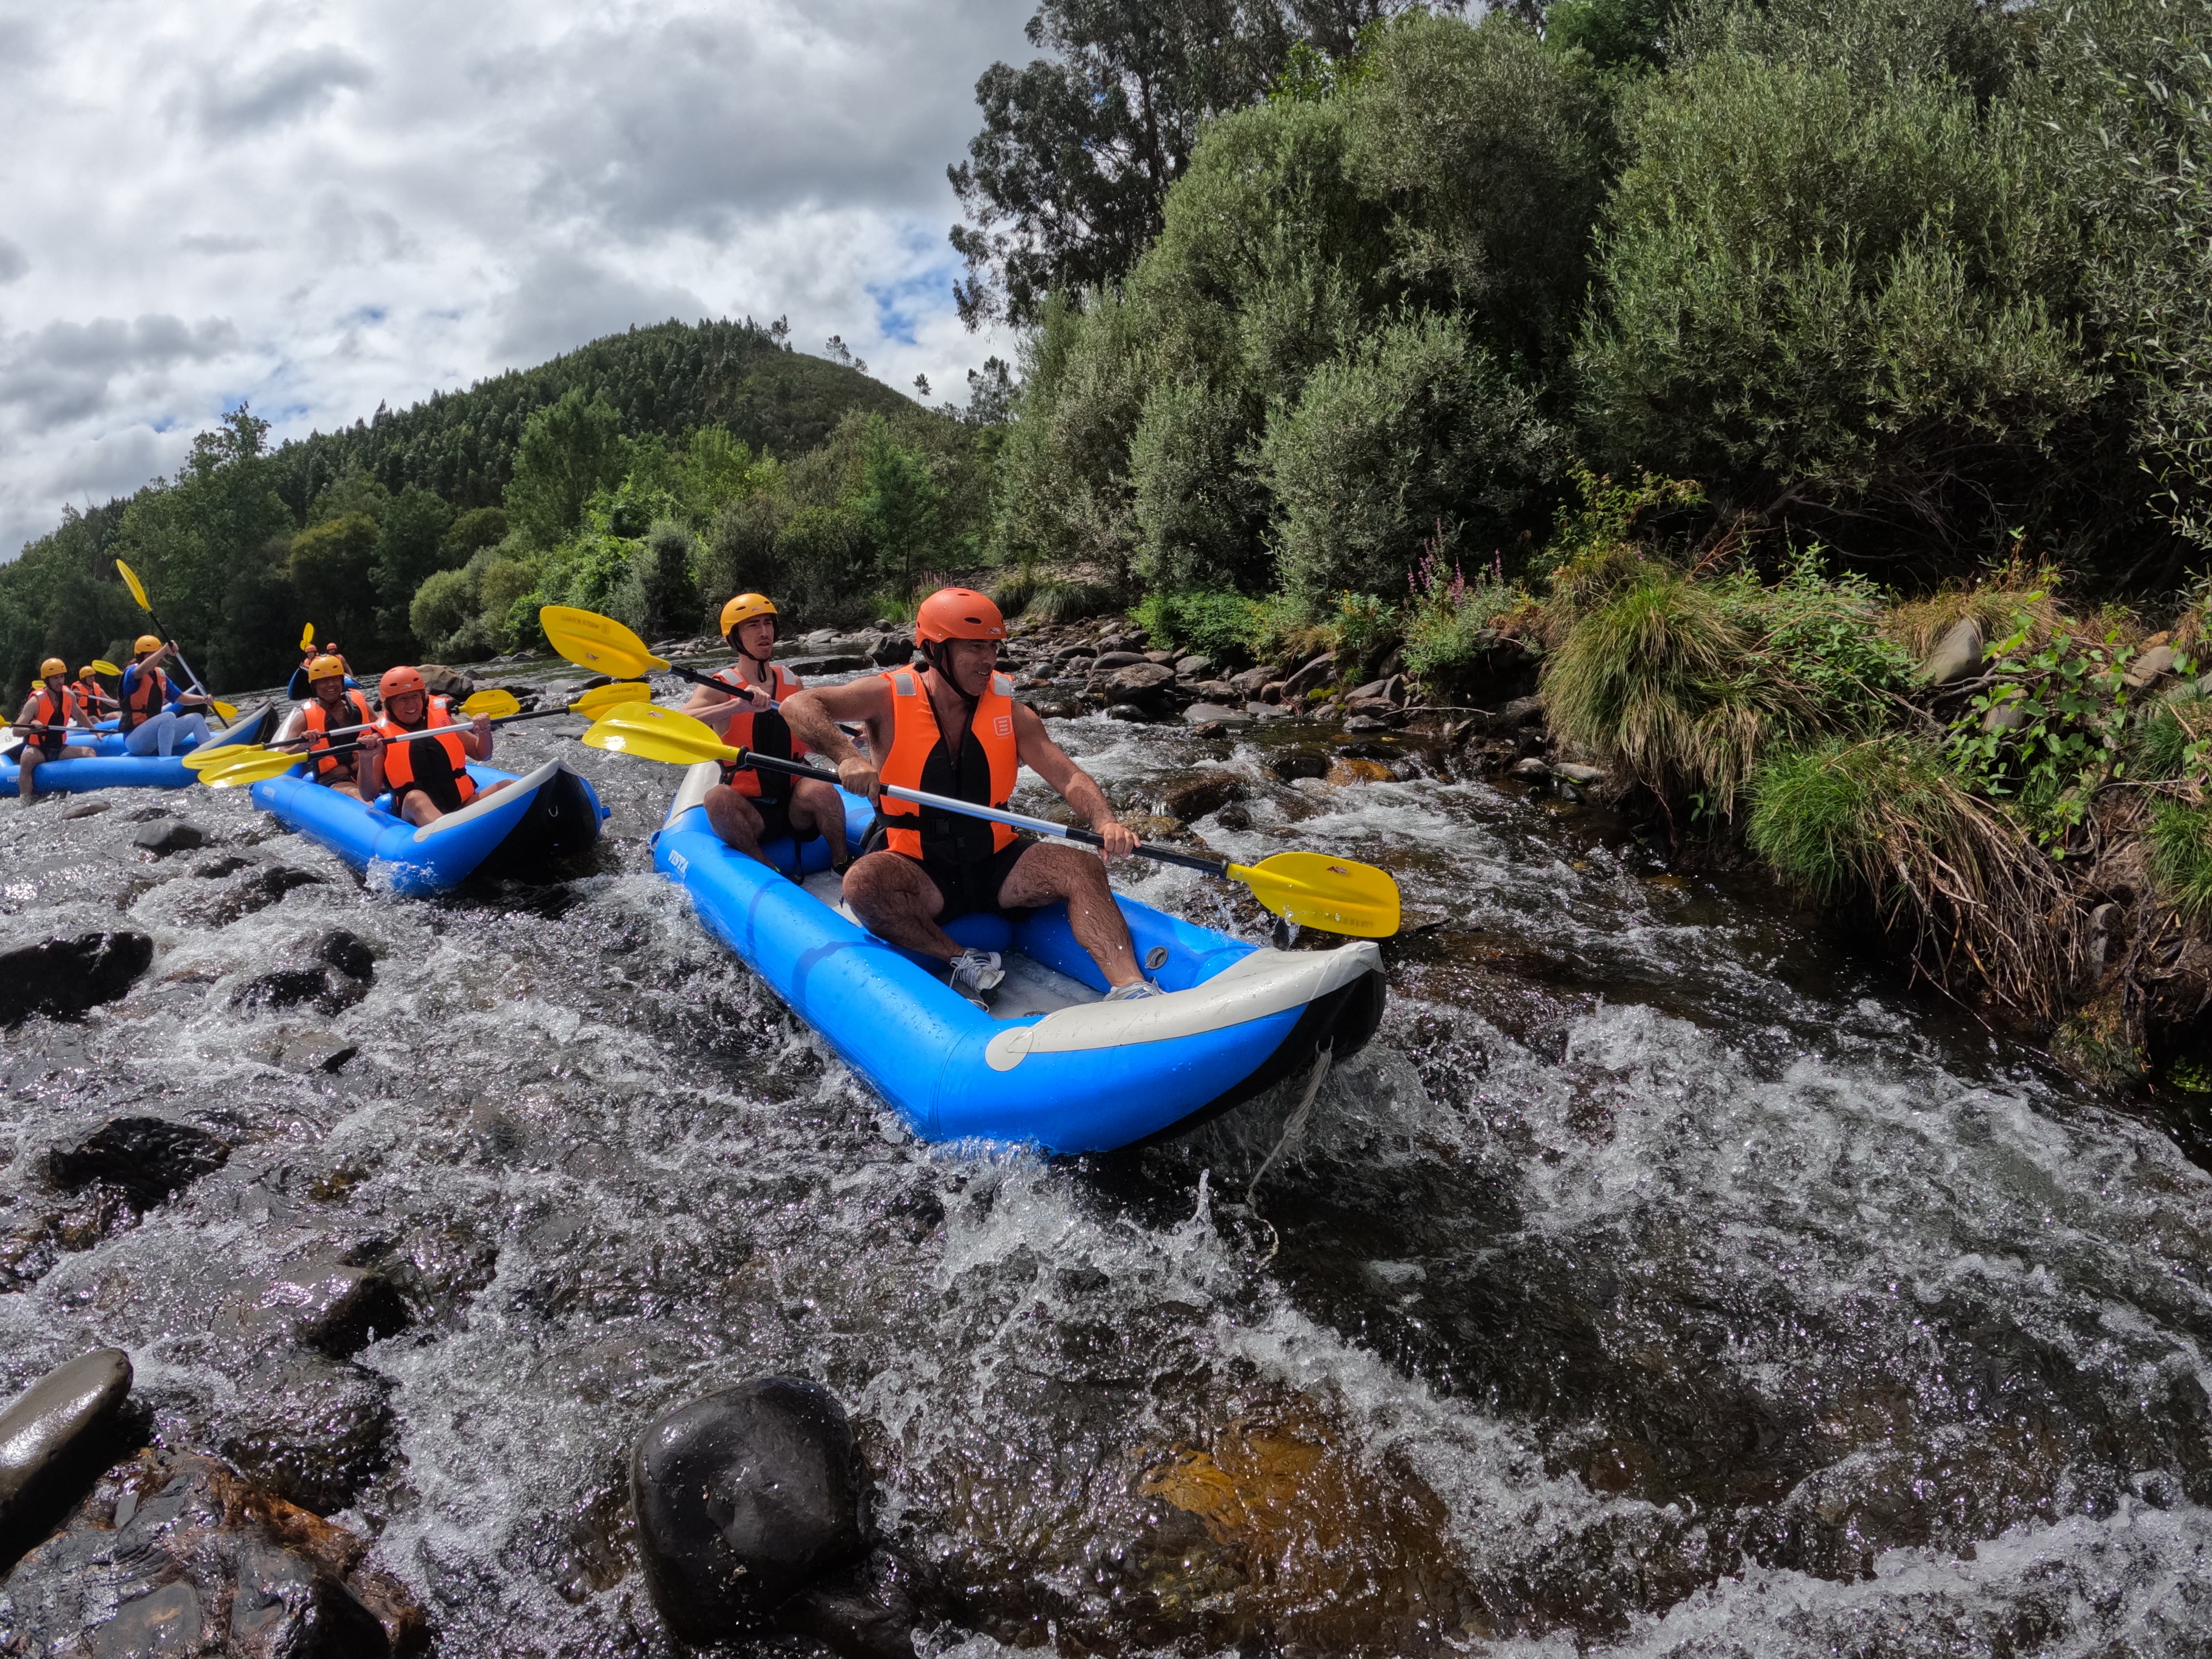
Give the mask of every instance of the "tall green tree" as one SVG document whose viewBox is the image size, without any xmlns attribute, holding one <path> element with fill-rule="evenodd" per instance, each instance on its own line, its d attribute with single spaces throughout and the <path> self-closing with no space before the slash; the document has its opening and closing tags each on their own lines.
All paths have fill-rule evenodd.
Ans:
<svg viewBox="0 0 2212 1659">
<path fill-rule="evenodd" d="M 514 529 L 533 545 L 550 548 L 580 524 L 585 506 L 597 490 L 617 488 L 630 469 L 630 447 L 622 432 L 622 417 L 612 404 L 602 397 L 587 399 L 580 389 L 574 389 L 530 417 L 520 435 L 513 480 L 507 488 L 505 503 Z"/>
<path fill-rule="evenodd" d="M 454 522 L 453 508 L 439 495 L 411 484 L 392 499 L 380 517 L 369 575 L 376 602 L 375 625 L 380 654 L 412 655 L 414 642 L 407 616 L 414 595 L 422 582 L 436 571 L 465 562 L 470 550 L 449 544 L 448 532 Z"/>
</svg>

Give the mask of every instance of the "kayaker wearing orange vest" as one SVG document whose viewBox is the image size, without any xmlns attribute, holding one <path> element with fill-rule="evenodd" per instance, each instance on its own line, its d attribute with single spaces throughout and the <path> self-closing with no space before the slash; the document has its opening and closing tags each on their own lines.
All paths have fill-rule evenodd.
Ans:
<svg viewBox="0 0 2212 1659">
<path fill-rule="evenodd" d="M 121 681 L 118 728 L 126 736 L 126 751 L 134 757 L 169 756 L 179 747 L 208 738 L 208 729 L 202 711 L 209 700 L 198 691 L 178 692 L 158 664 L 175 648 L 151 634 L 137 639 L 132 662 L 125 669 Z"/>
<path fill-rule="evenodd" d="M 357 777 L 358 749 L 331 753 L 331 744 L 323 733 L 344 728 L 372 726 L 377 718 L 363 692 L 348 688 L 345 663 L 331 654 L 312 657 L 305 669 L 311 695 L 287 720 L 275 747 L 302 747 L 315 758 L 311 777 L 317 782 L 357 799 L 361 798 Z"/>
<path fill-rule="evenodd" d="M 801 680 L 770 660 L 779 629 L 775 604 L 757 592 L 732 597 L 720 614 L 722 634 L 738 660 L 714 677 L 727 691 L 697 686 L 683 712 L 724 731 L 726 742 L 775 757 L 795 760 L 809 751 L 793 738 L 784 716 L 771 707 L 801 690 Z M 757 859 L 763 842 L 787 837 L 801 843 L 822 834 L 829 845 L 833 867 L 842 872 L 848 863 L 842 804 L 834 786 L 724 765 L 721 783 L 708 792 L 703 803 L 709 823 L 726 843 Z"/>
<path fill-rule="evenodd" d="M 19 716 L 15 729 L 24 733 L 24 742 L 16 751 L 19 798 L 27 802 L 35 796 L 35 771 L 47 760 L 90 757 L 96 752 L 92 747 L 68 744 L 66 730 L 52 730 L 74 724 L 89 730 L 93 715 L 67 684 L 67 665 L 62 659 L 49 658 L 40 664 L 40 677 Z"/>
<path fill-rule="evenodd" d="M 392 811 L 420 828 L 506 786 L 504 781 L 480 789 L 465 769 L 469 760 L 489 761 L 494 746 L 489 717 L 479 714 L 467 728 L 455 724 L 444 698 L 432 698 L 418 670 L 403 665 L 386 671 L 378 685 L 383 714 L 370 731 L 362 734 L 356 775 L 359 798 L 372 801 L 388 787 L 392 793 Z M 448 735 L 414 740 L 398 740 L 407 732 L 450 727 Z"/>
<path fill-rule="evenodd" d="M 1036 713 L 1011 697 L 1011 682 L 996 670 L 997 642 L 1006 636 L 1002 615 L 986 596 L 968 588 L 943 588 L 918 610 L 915 635 L 929 667 L 898 669 L 841 686 L 800 692 L 784 706 L 793 732 L 836 763 L 845 788 L 876 799 L 887 846 L 856 860 L 844 880 L 844 899 L 866 927 L 896 945 L 946 962 L 953 987 L 974 1001 L 1004 977 L 996 953 L 961 947 L 940 925 L 968 912 L 1020 910 L 1066 901 L 1074 936 L 1101 968 L 1114 1000 L 1160 994 L 1139 972 L 1126 922 L 1117 908 L 1101 860 L 1071 845 L 1024 842 L 1010 828 L 878 796 L 878 784 L 890 784 L 1003 808 L 1022 764 L 1035 769 L 1103 838 L 1106 860 L 1129 855 L 1139 841 L 1116 817 L 1101 787 L 1052 740 Z M 865 723 L 868 759 L 839 728 L 839 721 Z"/>
<path fill-rule="evenodd" d="M 81 700 L 89 717 L 95 720 L 118 706 L 117 700 L 100 682 L 94 667 L 88 665 L 78 671 L 77 677 L 70 688 Z"/>
</svg>

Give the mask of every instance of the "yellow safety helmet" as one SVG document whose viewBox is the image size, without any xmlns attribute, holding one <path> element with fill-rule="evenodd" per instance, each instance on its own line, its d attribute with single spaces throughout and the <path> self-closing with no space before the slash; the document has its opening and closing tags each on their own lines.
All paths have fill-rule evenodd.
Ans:
<svg viewBox="0 0 2212 1659">
<path fill-rule="evenodd" d="M 307 675 L 311 683 L 322 678 L 333 677 L 343 678 L 346 672 L 346 665 L 341 659 L 333 655 L 323 654 L 315 657 L 307 664 Z"/>
<path fill-rule="evenodd" d="M 726 604 L 720 613 L 720 632 L 726 638 L 744 622 L 760 616 L 775 617 L 779 614 L 776 606 L 765 596 L 757 592 L 747 592 L 736 595 Z"/>
<path fill-rule="evenodd" d="M 64 659 L 51 657 L 43 660 L 39 670 L 39 678 L 43 680 L 56 675 L 66 675 L 69 672 Z"/>
<path fill-rule="evenodd" d="M 148 653 L 161 650 L 164 642 L 156 635 L 149 634 L 138 636 L 133 647 L 133 655 L 143 655 Z"/>
</svg>

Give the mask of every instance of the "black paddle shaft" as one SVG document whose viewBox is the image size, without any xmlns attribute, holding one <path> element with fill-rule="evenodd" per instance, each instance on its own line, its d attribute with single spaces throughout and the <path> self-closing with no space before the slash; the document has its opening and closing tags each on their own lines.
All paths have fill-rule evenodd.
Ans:
<svg viewBox="0 0 2212 1659">
<path fill-rule="evenodd" d="M 489 725 L 495 726 L 539 718 L 546 718 L 571 712 L 566 705 L 549 708 L 525 711 L 491 719 Z M 473 730 L 473 720 L 465 723 L 457 722 L 442 727 L 427 727 L 403 738 L 386 741 L 411 741 L 434 732 L 440 734 L 465 735 Z M 352 752 L 362 747 L 359 738 L 350 742 L 331 744 L 315 753 L 318 757 Z M 367 726 L 337 729 L 331 736 L 370 730 Z"/>
<path fill-rule="evenodd" d="M 757 769 L 837 785 L 838 779 L 802 763 L 763 755 L 740 747 L 731 764 L 739 769 Z M 1182 853 L 1141 842 L 1134 851 L 1154 860 L 1194 869 L 1219 877 L 1226 875 L 1230 862 Z M 1103 847 L 1103 837 L 1096 831 L 1072 826 L 1046 825 L 1042 820 L 1030 820 L 1040 831 L 1091 846 Z M 978 809 L 975 816 L 982 816 L 987 809 Z"/>
</svg>

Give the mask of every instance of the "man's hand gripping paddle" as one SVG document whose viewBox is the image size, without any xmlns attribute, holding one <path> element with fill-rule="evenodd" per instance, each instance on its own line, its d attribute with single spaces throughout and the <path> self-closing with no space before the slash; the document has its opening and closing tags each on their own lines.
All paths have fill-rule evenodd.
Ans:
<svg viewBox="0 0 2212 1659">
<path fill-rule="evenodd" d="M 1140 842 L 1137 854 L 1241 883 L 1270 911 L 1299 925 L 1351 937 L 1386 939 L 1399 931 L 1400 893 L 1389 873 L 1375 866 L 1310 852 L 1280 853 L 1249 866 Z M 586 744 L 674 764 L 692 764 L 705 759 L 836 783 L 837 779 L 808 766 L 729 746 L 703 723 L 681 714 L 647 704 L 629 704 L 600 718 L 583 737 Z M 1097 832 L 888 784 L 882 793 L 902 800 L 1093 846 L 1103 844 Z"/>
</svg>

